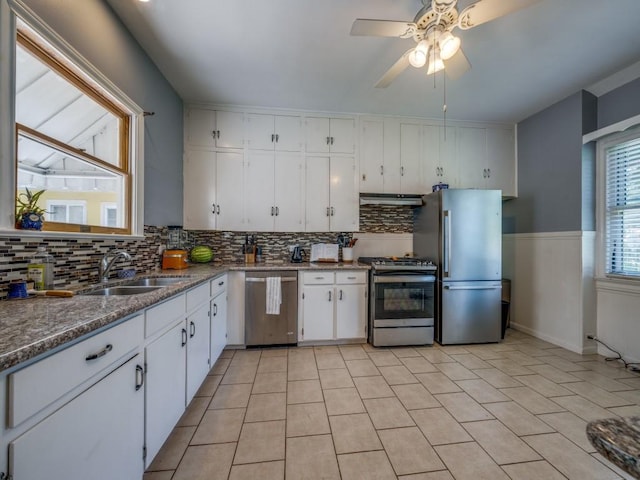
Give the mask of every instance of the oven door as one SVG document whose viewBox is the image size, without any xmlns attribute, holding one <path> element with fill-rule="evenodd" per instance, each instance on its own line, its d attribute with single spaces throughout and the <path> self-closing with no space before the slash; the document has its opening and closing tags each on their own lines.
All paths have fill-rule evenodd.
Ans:
<svg viewBox="0 0 640 480">
<path fill-rule="evenodd" d="M 371 316 L 374 327 L 433 326 L 434 318 L 435 275 L 413 274 L 405 272 L 386 272 L 382 274 L 377 273 L 373 275 L 373 291 L 371 297 Z"/>
</svg>

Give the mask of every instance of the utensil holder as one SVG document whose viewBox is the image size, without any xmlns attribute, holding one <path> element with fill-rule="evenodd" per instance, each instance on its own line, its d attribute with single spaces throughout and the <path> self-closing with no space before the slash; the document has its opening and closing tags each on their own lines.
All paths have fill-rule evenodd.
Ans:
<svg viewBox="0 0 640 480">
<path fill-rule="evenodd" d="M 351 247 L 343 247 L 342 250 L 342 257 L 343 263 L 352 263 L 353 261 L 353 248 Z"/>
</svg>

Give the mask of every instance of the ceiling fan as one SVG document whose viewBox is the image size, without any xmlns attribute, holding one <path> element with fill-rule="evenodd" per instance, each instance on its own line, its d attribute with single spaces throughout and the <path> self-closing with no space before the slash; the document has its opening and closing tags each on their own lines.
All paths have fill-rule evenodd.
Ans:
<svg viewBox="0 0 640 480">
<path fill-rule="evenodd" d="M 419 68 L 427 65 L 427 75 L 444 69 L 448 77 L 456 79 L 472 67 L 460 47 L 461 40 L 451 32 L 456 28 L 466 30 L 537 3 L 541 0 L 479 0 L 459 12 L 456 6 L 458 0 L 422 0 L 423 7 L 416 15 L 413 22 L 403 21 L 364 19 L 355 19 L 351 31 L 352 36 L 373 36 L 411 38 L 418 44 L 405 52 L 400 58 L 382 77 L 374 87 L 385 88 L 410 65 Z"/>
</svg>

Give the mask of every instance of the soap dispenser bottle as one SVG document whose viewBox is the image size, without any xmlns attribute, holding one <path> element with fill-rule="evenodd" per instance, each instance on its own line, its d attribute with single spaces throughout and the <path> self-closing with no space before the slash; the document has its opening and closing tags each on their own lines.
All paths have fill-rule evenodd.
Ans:
<svg viewBox="0 0 640 480">
<path fill-rule="evenodd" d="M 38 248 L 36 253 L 27 267 L 27 275 L 28 279 L 34 282 L 34 290 L 46 290 L 53 289 L 54 270 L 54 257 L 47 252 L 45 247 L 38 247 Z"/>
</svg>

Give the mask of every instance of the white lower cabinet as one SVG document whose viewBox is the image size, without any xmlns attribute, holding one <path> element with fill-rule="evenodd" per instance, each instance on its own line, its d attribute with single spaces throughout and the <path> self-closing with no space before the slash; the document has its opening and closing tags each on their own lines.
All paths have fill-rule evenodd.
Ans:
<svg viewBox="0 0 640 480">
<path fill-rule="evenodd" d="M 210 368 L 209 362 L 210 358 L 210 310 L 208 301 L 187 317 L 187 331 L 188 335 L 187 344 L 186 373 L 186 401 L 185 405 L 188 405 L 206 377 Z"/>
<path fill-rule="evenodd" d="M 211 302 L 211 330 L 210 353 L 210 361 L 212 368 L 227 344 L 227 293 L 226 289 L 213 298 Z"/>
<path fill-rule="evenodd" d="M 146 467 L 150 464 L 184 411 L 185 407 L 186 357 L 187 331 L 183 319 L 160 337 L 146 346 L 145 351 L 147 368 L 145 385 L 146 391 L 145 405 L 146 429 Z"/>
<path fill-rule="evenodd" d="M 142 359 L 140 355 L 136 355 L 58 410 L 10 443 L 9 448 L 11 469 L 10 478 L 36 480 L 62 479 L 69 480 L 81 480 L 142 479 L 144 468 L 142 459 L 143 437 L 144 395 L 142 387 Z"/>
<path fill-rule="evenodd" d="M 366 309 L 368 292 L 366 271 L 341 271 L 300 272 L 299 300 L 299 333 L 298 338 L 299 342 L 357 339 L 366 339 Z"/>
</svg>

